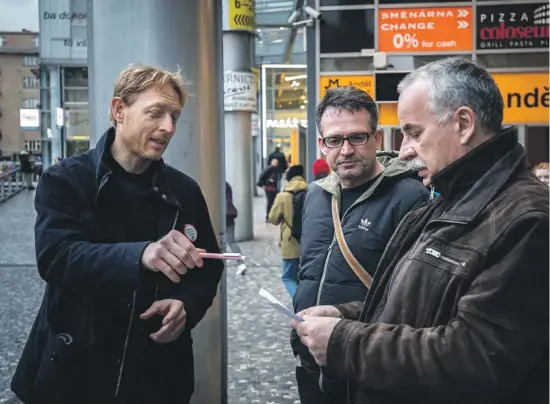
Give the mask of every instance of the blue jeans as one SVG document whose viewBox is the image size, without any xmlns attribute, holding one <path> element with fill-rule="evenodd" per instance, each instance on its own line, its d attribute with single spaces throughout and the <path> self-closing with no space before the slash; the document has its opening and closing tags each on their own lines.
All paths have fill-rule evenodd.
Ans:
<svg viewBox="0 0 550 404">
<path fill-rule="evenodd" d="M 292 300 L 293 298 L 297 287 L 299 263 L 299 258 L 295 258 L 293 259 L 283 259 L 283 265 L 282 280 Z"/>
</svg>

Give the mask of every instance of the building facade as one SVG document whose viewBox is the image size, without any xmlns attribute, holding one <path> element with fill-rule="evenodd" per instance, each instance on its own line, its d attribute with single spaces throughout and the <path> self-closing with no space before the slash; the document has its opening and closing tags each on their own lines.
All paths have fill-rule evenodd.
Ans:
<svg viewBox="0 0 550 404">
<path fill-rule="evenodd" d="M 0 159 L 16 161 L 16 156 L 21 150 L 26 149 L 37 155 L 41 154 L 40 116 L 40 81 L 36 75 L 39 63 L 38 54 L 38 33 L 26 31 L 20 32 L 0 32 Z"/>
<path fill-rule="evenodd" d="M 484 65 L 494 77 L 505 102 L 504 123 L 516 125 L 519 131 L 519 140 L 525 146 L 528 164 L 532 165 L 549 159 L 549 85 L 548 81 L 549 61 L 549 27 L 550 7 L 547 1 L 521 0 L 478 0 L 462 2 L 443 0 L 429 2 L 420 0 L 315 0 L 315 8 L 321 12 L 321 17 L 310 30 L 314 37 L 307 51 L 313 55 L 314 65 L 308 63 L 308 73 L 316 76 L 316 87 L 309 92 L 310 102 L 317 102 L 329 87 L 353 85 L 366 90 L 378 104 L 380 112 L 380 124 L 385 133 L 384 144 L 385 149 L 399 149 L 402 138 L 397 117 L 397 84 L 407 73 L 428 62 L 455 55 L 464 57 Z M 314 127 L 307 136 L 316 136 Z"/>
</svg>

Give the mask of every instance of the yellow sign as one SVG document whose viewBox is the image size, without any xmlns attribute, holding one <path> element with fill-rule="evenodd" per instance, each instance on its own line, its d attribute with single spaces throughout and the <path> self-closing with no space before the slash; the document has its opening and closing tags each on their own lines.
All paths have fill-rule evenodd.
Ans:
<svg viewBox="0 0 550 404">
<path fill-rule="evenodd" d="M 379 125 L 384 126 L 392 126 L 399 127 L 399 122 L 397 114 L 397 103 L 386 103 L 382 104 L 378 104 L 379 110 Z"/>
<path fill-rule="evenodd" d="M 229 5 L 228 9 L 229 15 L 228 14 L 229 30 L 239 30 L 253 32 L 255 31 L 255 0 L 228 0 Z"/>
<path fill-rule="evenodd" d="M 352 86 L 361 89 L 374 98 L 374 76 L 371 75 L 367 76 L 320 76 L 320 98 L 323 98 L 325 94 L 327 89 L 336 87 L 347 86 Z"/>
<path fill-rule="evenodd" d="M 547 125 L 549 122 L 549 105 L 550 101 L 549 88 L 549 73 L 512 73 L 498 74 L 496 73 L 492 75 L 501 92 L 504 102 L 504 118 L 503 122 L 506 124 L 542 124 Z"/>
<path fill-rule="evenodd" d="M 502 95 L 504 102 L 504 115 L 503 124 L 536 124 L 549 125 L 549 107 L 550 103 L 549 84 L 549 73 L 496 73 L 492 75 Z M 379 124 L 384 125 L 398 127 L 399 123 L 397 115 L 397 103 L 379 104 Z"/>
</svg>

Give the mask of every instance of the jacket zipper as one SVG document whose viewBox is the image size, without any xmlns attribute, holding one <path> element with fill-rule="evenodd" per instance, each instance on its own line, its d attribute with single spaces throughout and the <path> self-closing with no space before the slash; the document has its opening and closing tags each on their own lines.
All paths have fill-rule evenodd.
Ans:
<svg viewBox="0 0 550 404">
<path fill-rule="evenodd" d="M 133 294 L 131 311 L 129 325 L 127 329 L 124 345 L 123 353 L 121 363 L 119 370 L 116 388 L 115 397 L 118 397 L 121 382 L 123 374 L 124 367 L 127 351 L 134 316 L 135 312 L 135 307 L 137 291 L 134 291 Z"/>
<path fill-rule="evenodd" d="M 444 255 L 440 252 L 432 248 L 425 248 L 425 253 L 434 257 L 442 260 L 454 265 L 464 267 L 465 263 L 451 258 Z"/>
<path fill-rule="evenodd" d="M 119 370 L 116 388 L 115 397 L 118 396 L 122 379 L 125 361 L 127 353 L 128 345 L 131 333 L 135 311 L 136 299 L 137 295 L 137 291 L 133 292 L 132 304 L 129 323 L 126 333 L 125 341 L 124 346 L 123 353 Z M 172 226 L 172 230 L 174 230 L 176 225 L 179 218 L 179 208 L 177 208 L 175 219 Z M 159 289 L 157 284 L 155 291 L 155 302 L 158 298 L 158 291 Z"/>
<path fill-rule="evenodd" d="M 320 299 L 322 290 L 322 288 L 325 278 L 328 266 L 328 264 L 331 254 L 333 246 L 334 247 L 336 239 L 334 238 L 329 246 L 327 256 L 324 264 L 323 271 L 317 295 L 316 304 L 317 305 L 321 304 L 320 303 Z"/>
</svg>

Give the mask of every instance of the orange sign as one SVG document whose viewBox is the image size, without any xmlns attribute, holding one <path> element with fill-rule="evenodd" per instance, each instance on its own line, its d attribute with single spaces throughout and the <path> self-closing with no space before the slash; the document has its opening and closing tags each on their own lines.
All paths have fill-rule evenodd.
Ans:
<svg viewBox="0 0 550 404">
<path fill-rule="evenodd" d="M 504 103 L 504 123 L 511 124 L 540 124 L 547 125 L 549 122 L 549 106 L 550 102 L 549 85 L 549 73 L 512 73 L 500 74 L 494 73 L 492 75 L 501 93 Z"/>
<path fill-rule="evenodd" d="M 364 76 L 353 76 L 320 76 L 320 90 L 319 97 L 321 100 L 324 96 L 328 88 L 332 88 L 344 86 L 350 86 L 358 88 L 364 91 L 374 99 L 374 76 L 370 75 Z"/>
<path fill-rule="evenodd" d="M 514 124 L 518 125 L 527 124 L 534 124 L 549 125 L 549 114 L 550 100 L 549 73 L 494 73 L 492 76 L 500 91 L 504 102 L 504 111 L 503 124 Z M 385 103 L 379 105 L 379 124 L 385 126 L 390 126 L 399 127 L 399 122 L 397 114 L 397 103 Z"/>
<path fill-rule="evenodd" d="M 472 19 L 472 7 L 434 7 L 427 8 L 380 9 L 378 14 L 379 38 L 378 50 L 382 52 L 404 52 L 408 53 L 438 51 L 471 51 L 473 38 Z"/>
</svg>

